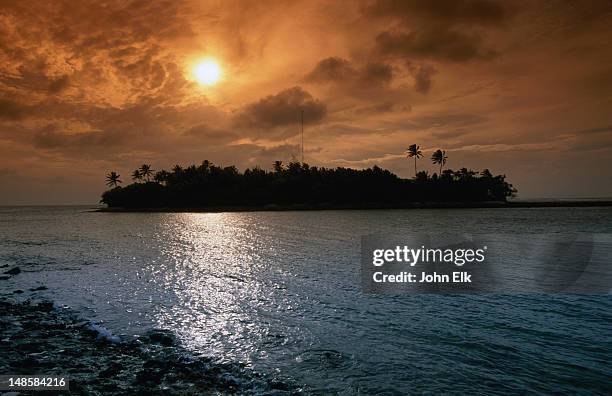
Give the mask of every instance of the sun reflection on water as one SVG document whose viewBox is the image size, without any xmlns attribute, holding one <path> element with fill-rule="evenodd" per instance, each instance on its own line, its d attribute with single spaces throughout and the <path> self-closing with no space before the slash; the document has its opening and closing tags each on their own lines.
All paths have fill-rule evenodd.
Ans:
<svg viewBox="0 0 612 396">
<path fill-rule="evenodd" d="M 267 261 L 261 260 L 261 253 L 274 255 L 274 247 L 248 215 L 236 213 L 208 213 L 204 214 L 177 214 L 158 237 L 164 240 L 162 255 L 171 267 L 160 273 L 166 289 L 172 289 L 178 301 L 172 308 L 159 310 L 155 315 L 158 327 L 174 329 L 186 343 L 198 348 L 206 346 L 205 354 L 224 355 L 239 344 L 245 355 L 238 357 L 249 361 L 250 352 L 257 352 L 257 346 L 252 339 L 264 337 L 267 331 L 267 324 L 255 319 L 259 310 L 268 308 L 266 294 L 260 276 Z M 249 342 L 240 342 L 248 337 Z"/>
</svg>

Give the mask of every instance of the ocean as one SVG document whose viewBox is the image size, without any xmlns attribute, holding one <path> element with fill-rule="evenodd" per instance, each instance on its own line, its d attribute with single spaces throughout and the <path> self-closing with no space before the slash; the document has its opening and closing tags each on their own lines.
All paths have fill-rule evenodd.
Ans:
<svg viewBox="0 0 612 396">
<path fill-rule="evenodd" d="M 304 393 L 337 394 L 476 393 L 563 393 L 604 394 L 612 391 L 612 297 L 608 295 L 506 295 L 484 294 L 462 295 L 380 295 L 363 293 L 360 281 L 360 237 L 371 233 L 464 233 L 524 235 L 534 233 L 612 233 L 612 208 L 553 208 L 441 209 L 211 213 L 102 213 L 88 211 L 88 207 L 0 207 L 0 265 L 3 271 L 18 266 L 22 273 L 0 281 L 0 291 L 5 298 L 23 299 L 43 297 L 71 310 L 123 342 L 156 328 L 172 331 L 191 355 L 207 357 L 221 363 L 241 364 L 253 371 L 297 385 Z M 44 286 L 47 290 L 29 291 Z"/>
</svg>

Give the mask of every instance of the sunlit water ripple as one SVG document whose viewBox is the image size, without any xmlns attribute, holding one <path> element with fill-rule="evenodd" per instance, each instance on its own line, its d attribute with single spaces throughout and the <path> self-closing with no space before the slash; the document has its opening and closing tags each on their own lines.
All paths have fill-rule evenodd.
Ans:
<svg viewBox="0 0 612 396">
<path fill-rule="evenodd" d="M 406 392 L 473 391 L 475 386 L 483 393 L 609 391 L 612 355 L 612 297 L 608 296 L 488 296 L 378 296 L 361 293 L 359 273 L 360 236 L 376 232 L 539 233 L 591 232 L 612 233 L 612 209 L 603 208 L 478 209 L 225 213 L 91 213 L 75 207 L 47 208 L 0 208 L 0 265 L 19 266 L 24 272 L 0 284 L 2 293 L 45 285 L 47 298 L 70 306 L 126 339 L 153 327 L 172 329 L 193 353 L 214 357 L 220 361 L 243 362 L 254 369 L 295 380 L 309 390 L 341 393 Z"/>
</svg>

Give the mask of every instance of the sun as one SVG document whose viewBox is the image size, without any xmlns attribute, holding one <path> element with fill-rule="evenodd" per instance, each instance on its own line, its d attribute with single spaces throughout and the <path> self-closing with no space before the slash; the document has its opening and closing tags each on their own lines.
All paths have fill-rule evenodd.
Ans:
<svg viewBox="0 0 612 396">
<path fill-rule="evenodd" d="M 222 71 L 219 65 L 215 60 L 211 59 L 207 59 L 202 61 L 195 65 L 193 72 L 195 79 L 199 84 L 208 86 L 213 85 L 219 82 L 222 76 Z"/>
</svg>

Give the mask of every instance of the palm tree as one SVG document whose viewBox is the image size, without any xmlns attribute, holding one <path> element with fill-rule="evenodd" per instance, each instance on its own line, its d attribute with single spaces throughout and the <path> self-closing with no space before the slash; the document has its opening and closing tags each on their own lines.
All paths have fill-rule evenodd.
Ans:
<svg viewBox="0 0 612 396">
<path fill-rule="evenodd" d="M 462 180 L 468 180 L 473 178 L 476 174 L 477 173 L 472 170 L 468 170 L 468 169 L 464 167 L 459 170 L 460 171 L 455 172 L 455 176 L 459 179 Z"/>
<path fill-rule="evenodd" d="M 282 161 L 281 161 L 278 160 L 273 163 L 273 167 L 274 171 L 278 173 L 282 171 L 283 170 L 283 166 Z"/>
<path fill-rule="evenodd" d="M 167 171 L 163 170 L 156 172 L 153 178 L 157 183 L 162 184 L 167 183 L 168 180 L 170 175 Z"/>
<path fill-rule="evenodd" d="M 413 145 L 410 145 L 406 152 L 409 158 L 414 156 L 415 164 L 415 178 L 417 174 L 417 168 L 416 163 L 417 159 L 422 157 L 423 156 L 419 146 L 415 144 L 411 144 Z"/>
<path fill-rule="evenodd" d="M 152 170 L 150 165 L 146 164 L 142 164 L 139 170 L 141 177 L 146 179 L 147 181 L 148 182 L 153 174 L 154 171 Z"/>
<path fill-rule="evenodd" d="M 442 171 L 443 165 L 445 165 L 447 159 L 446 152 L 442 150 L 438 149 L 433 154 L 431 158 L 433 163 L 435 164 L 439 164 L 440 168 L 439 175 L 441 175 Z"/>
<path fill-rule="evenodd" d="M 203 173 L 208 173 L 212 165 L 212 163 L 208 160 L 204 160 L 201 165 L 201 170 L 202 168 Z"/>
<path fill-rule="evenodd" d="M 107 186 L 112 187 L 117 187 L 119 183 L 121 183 L 123 182 L 119 179 L 120 175 L 113 171 L 114 172 L 111 172 L 106 176 Z"/>
<path fill-rule="evenodd" d="M 132 179 L 137 182 L 142 180 L 143 177 L 139 169 L 137 169 L 133 171 L 132 175 Z"/>
<path fill-rule="evenodd" d="M 176 164 L 172 169 L 172 171 L 175 175 L 179 175 L 183 172 L 183 168 L 180 165 Z"/>
<path fill-rule="evenodd" d="M 492 178 L 493 176 L 489 170 L 490 169 L 484 169 L 480 174 L 481 177 L 486 178 Z"/>
</svg>

